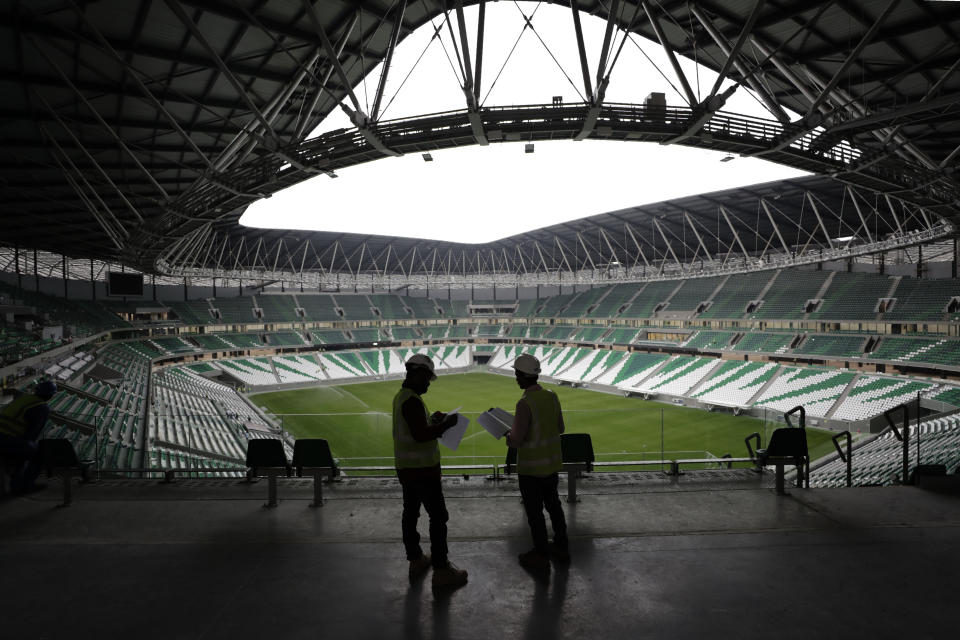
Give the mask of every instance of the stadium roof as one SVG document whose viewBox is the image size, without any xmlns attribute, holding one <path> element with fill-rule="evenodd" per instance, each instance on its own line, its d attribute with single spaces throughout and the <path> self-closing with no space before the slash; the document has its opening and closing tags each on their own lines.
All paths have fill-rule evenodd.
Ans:
<svg viewBox="0 0 960 640">
<path fill-rule="evenodd" d="M 0 211 L 7 222 L 2 242 L 80 257 L 112 257 L 144 270 L 190 266 L 186 258 L 206 248 L 206 268 L 221 264 L 225 253 L 237 269 L 258 267 L 265 242 L 294 237 L 301 242 L 278 244 L 274 264 L 305 264 L 304 233 L 245 230 L 235 222 L 249 202 L 318 173 L 395 154 L 496 141 L 586 137 L 682 144 L 757 156 L 831 177 L 756 187 L 769 203 L 802 188 L 818 194 L 855 227 L 860 216 L 843 203 L 845 183 L 873 203 L 891 195 L 904 219 L 940 216 L 959 221 L 956 169 L 960 153 L 960 4 L 916 0 L 776 2 L 574 2 L 576 7 L 608 21 L 614 44 L 620 29 L 660 42 L 668 53 L 694 59 L 755 92 L 772 113 L 769 122 L 723 114 L 720 83 L 701 101 L 687 90 L 688 102 L 656 113 L 635 105 L 607 105 L 591 76 L 604 76 L 604 69 L 582 69 L 587 103 L 517 108 L 478 107 L 468 85 L 463 111 L 385 123 L 363 112 L 349 90 L 408 33 L 434 19 L 458 25 L 459 1 L 308 1 L 131 0 L 19 2 L 0 1 L 0 142 L 6 151 L 0 183 Z M 587 243 L 608 244 L 597 230 L 611 230 L 623 216 L 663 221 L 633 243 L 621 239 L 622 261 L 644 261 L 638 248 L 682 234 L 684 215 L 713 228 L 719 245 L 685 239 L 684 248 L 715 252 L 739 240 L 722 226 L 715 199 L 728 196 L 731 214 L 737 193 L 724 192 L 599 216 L 506 239 L 471 254 L 471 260 L 550 236 L 569 248 L 542 262 L 574 268 L 569 255 L 593 255 Z M 306 141 L 306 135 L 340 104 L 355 114 L 356 129 Z M 360 238 L 315 233 L 312 245 L 334 254 L 362 245 Z M 809 208 L 797 208 L 794 223 L 827 244 L 831 234 Z M 483 56 L 463 48 L 462 76 L 477 79 Z M 406 240 L 392 239 L 380 251 L 401 251 Z M 379 255 L 372 237 L 363 250 Z M 784 249 L 796 243 L 777 238 Z M 673 81 L 689 84 L 680 72 Z"/>
</svg>

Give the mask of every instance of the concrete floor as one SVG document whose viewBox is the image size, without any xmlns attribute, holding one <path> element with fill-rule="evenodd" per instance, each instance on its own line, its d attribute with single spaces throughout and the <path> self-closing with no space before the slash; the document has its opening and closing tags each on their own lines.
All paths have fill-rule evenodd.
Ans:
<svg viewBox="0 0 960 640">
<path fill-rule="evenodd" d="M 3 605 L 2 637 L 17 638 L 500 638 L 902 638 L 951 638 L 959 627 L 955 607 L 960 561 L 960 511 L 956 497 L 908 488 L 793 490 L 781 498 L 752 473 L 690 473 L 676 481 L 658 473 L 593 476 L 581 482 L 581 502 L 566 506 L 570 528 L 572 561 L 543 580 L 518 566 L 515 555 L 531 546 L 515 482 L 446 479 L 452 561 L 471 572 L 469 585 L 453 593 L 433 594 L 428 579 L 410 585 L 399 537 L 400 489 L 393 479 L 354 479 L 325 487 L 325 506 L 310 509 L 310 483 L 302 480 L 282 480 L 279 507 L 262 509 L 267 484 L 245 485 L 232 480 L 184 481 L 168 486 L 151 481 L 105 481 L 76 488 L 74 505 L 59 509 L 57 488 L 0 503 L 0 589 Z"/>
</svg>

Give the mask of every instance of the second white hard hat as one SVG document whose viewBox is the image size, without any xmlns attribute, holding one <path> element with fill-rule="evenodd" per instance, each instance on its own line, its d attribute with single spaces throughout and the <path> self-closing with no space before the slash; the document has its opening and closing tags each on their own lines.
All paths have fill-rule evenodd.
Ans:
<svg viewBox="0 0 960 640">
<path fill-rule="evenodd" d="M 411 367 L 419 367 L 427 369 L 431 375 L 431 380 L 435 380 L 437 377 L 434 371 L 434 364 L 432 360 L 429 356 L 422 354 L 415 354 L 408 359 L 405 363 L 408 369 Z"/>
<path fill-rule="evenodd" d="M 528 375 L 537 375 L 541 372 L 540 362 L 537 358 L 529 354 L 522 354 L 516 358 L 513 364 L 515 370 Z"/>
</svg>

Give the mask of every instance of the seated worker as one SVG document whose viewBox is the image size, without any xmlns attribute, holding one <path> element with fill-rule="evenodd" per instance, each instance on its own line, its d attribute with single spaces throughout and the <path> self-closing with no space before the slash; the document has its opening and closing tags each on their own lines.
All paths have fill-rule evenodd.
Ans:
<svg viewBox="0 0 960 640">
<path fill-rule="evenodd" d="M 54 381 L 46 380 L 37 384 L 34 393 L 26 393 L 16 398 L 0 410 L 0 456 L 15 465 L 11 478 L 11 490 L 16 493 L 24 493 L 45 487 L 34 483 L 40 472 L 40 467 L 35 460 L 37 452 L 37 442 L 46 424 L 50 412 L 48 403 L 58 391 Z"/>
<path fill-rule="evenodd" d="M 445 504 L 441 480 L 440 454 L 437 439 L 448 429 L 456 424 L 458 417 L 437 412 L 430 414 L 422 399 L 435 377 L 433 361 L 427 355 L 417 354 L 410 357 L 405 364 L 407 373 L 401 388 L 393 399 L 393 431 L 396 473 L 402 487 L 403 507 L 401 524 L 403 541 L 409 566 L 409 578 L 414 581 L 433 567 L 432 583 L 434 587 L 460 587 L 467 583 L 467 572 L 458 568 L 448 561 L 447 534 L 448 513 Z M 421 504 L 428 514 L 431 546 L 431 555 L 424 554 L 419 543 L 420 537 L 417 528 Z"/>
</svg>

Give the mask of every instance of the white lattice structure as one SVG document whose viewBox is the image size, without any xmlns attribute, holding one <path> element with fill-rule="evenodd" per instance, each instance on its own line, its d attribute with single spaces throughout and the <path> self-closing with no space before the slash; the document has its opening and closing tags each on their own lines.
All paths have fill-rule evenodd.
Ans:
<svg viewBox="0 0 960 640">
<path fill-rule="evenodd" d="M 734 407 L 746 407 L 762 386 L 766 379 L 775 374 L 779 365 L 775 363 L 742 362 L 733 368 L 713 377 L 705 382 L 701 388 L 694 394 L 695 398 L 706 403 Z"/>
<path fill-rule="evenodd" d="M 669 361 L 662 369 L 639 384 L 635 388 L 641 392 L 666 394 L 677 396 L 683 395 L 702 380 L 706 376 L 719 364 L 719 360 L 707 358 L 677 356 Z"/>
<path fill-rule="evenodd" d="M 834 411 L 831 417 L 839 420 L 858 421 L 876 416 L 905 402 L 916 400 L 918 392 L 924 396 L 936 391 L 940 386 L 922 382 L 865 375 L 857 380 L 848 395 Z"/>
<path fill-rule="evenodd" d="M 783 412 L 788 411 L 798 405 L 804 406 L 808 416 L 825 417 L 842 394 L 847 386 L 856 374 L 845 370 L 829 369 L 815 369 L 791 367 L 783 367 L 777 377 L 759 399 L 755 402 L 755 406 L 763 407 Z"/>
</svg>

